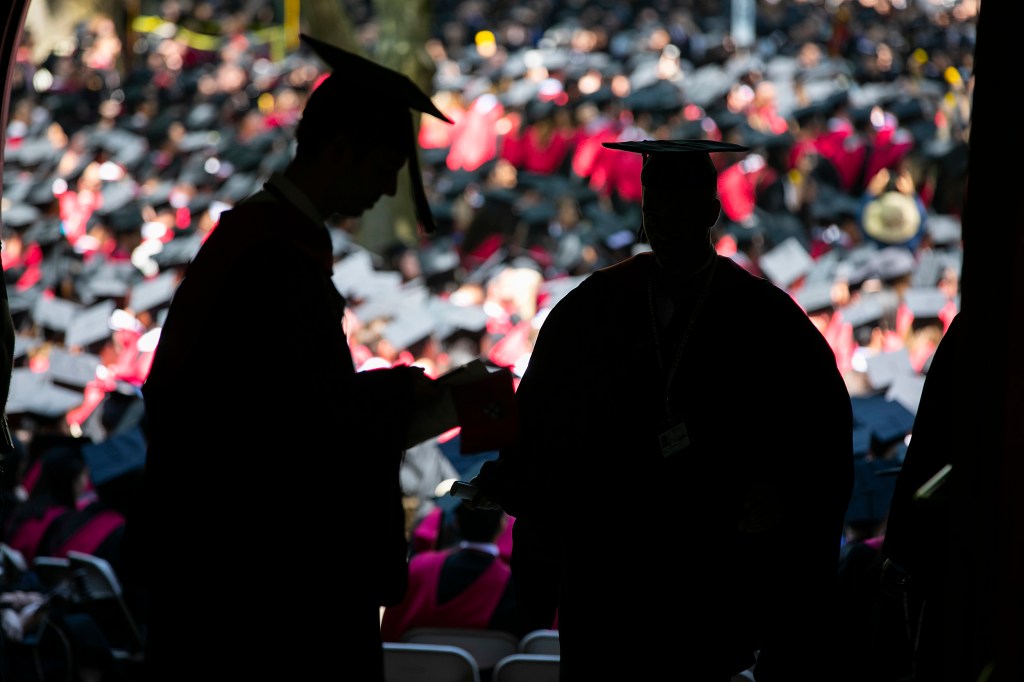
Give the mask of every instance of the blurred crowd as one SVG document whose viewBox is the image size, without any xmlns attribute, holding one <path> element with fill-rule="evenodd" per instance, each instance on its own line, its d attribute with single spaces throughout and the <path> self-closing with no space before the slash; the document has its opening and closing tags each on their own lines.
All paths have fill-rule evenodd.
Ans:
<svg viewBox="0 0 1024 682">
<path fill-rule="evenodd" d="M 382 247 L 367 248 L 361 220 L 340 217 L 329 226 L 335 246 L 335 283 L 350 303 L 345 322 L 358 368 L 419 363 L 435 376 L 477 357 L 521 375 L 547 310 L 588 274 L 646 248 L 638 242 L 640 157 L 608 154 L 603 141 L 705 137 L 741 143 L 749 152 L 717 155 L 723 212 L 713 236 L 718 251 L 791 293 L 830 341 L 854 402 L 858 491 L 849 512 L 850 542 L 883 534 L 892 471 L 906 446 L 930 357 L 959 307 L 960 221 L 966 172 L 977 1 L 930 0 L 758 1 L 752 39 L 740 44 L 725 0 L 495 3 L 445 0 L 433 4 L 433 37 L 425 47 L 434 69 L 431 96 L 454 126 L 425 117 L 419 131 L 421 166 L 439 232 L 428 239 L 395 238 Z M 18 337 L 8 410 L 20 452 L 3 463 L 0 540 L 32 556 L 64 551 L 48 534 L 18 541 L 9 519 L 35 496 L 80 513 L 99 503 L 116 515 L 122 484 L 143 466 L 140 393 L 174 288 L 218 218 L 289 161 L 292 133 L 306 99 L 328 68 L 304 48 L 281 55 L 279 3 L 171 0 L 132 20 L 129 40 L 112 17 L 95 15 L 39 60 L 27 29 L 14 68 L 4 153 L 2 263 Z M 470 477 L 481 456 L 460 459 L 455 432 L 411 452 L 403 480 L 410 498 L 410 529 L 431 511 L 438 482 Z M 368 5 L 352 2 L 347 9 L 370 55 L 380 29 Z M 298 358 L 282 358 L 266 371 L 315 371 Z M 45 489 L 59 474 L 41 475 L 47 460 L 64 467 L 61 488 Z M 713 358 L 726 363 L 773 362 L 751 346 L 749 357 Z M 68 461 L 70 447 L 93 475 L 82 480 Z M 118 523 L 107 513 L 104 531 L 116 538 Z M 89 545 L 99 553 L 106 536 Z"/>
</svg>

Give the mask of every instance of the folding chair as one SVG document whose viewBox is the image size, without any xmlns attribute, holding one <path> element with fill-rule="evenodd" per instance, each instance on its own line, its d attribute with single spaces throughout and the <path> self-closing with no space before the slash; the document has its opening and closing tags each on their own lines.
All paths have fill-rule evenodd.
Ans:
<svg viewBox="0 0 1024 682">
<path fill-rule="evenodd" d="M 140 664 L 144 657 L 144 634 L 125 600 L 120 582 L 109 562 L 102 558 L 70 550 L 67 555 L 74 578 L 74 589 L 73 600 L 77 608 L 91 615 L 104 632 L 110 642 L 113 655 L 117 660 Z"/>
<path fill-rule="evenodd" d="M 13 584 L 24 574 L 29 570 L 28 564 L 20 551 L 0 541 L 0 582 L 8 584 Z"/>
<path fill-rule="evenodd" d="M 520 640 L 518 647 L 518 653 L 553 655 L 560 655 L 560 646 L 559 631 L 551 629 L 538 629 L 525 634 Z"/>
<path fill-rule="evenodd" d="M 554 655 L 517 653 L 505 657 L 498 661 L 492 672 L 491 682 L 558 682 L 560 671 L 560 656 Z"/>
<path fill-rule="evenodd" d="M 519 640 L 513 633 L 498 630 L 463 628 L 431 627 L 418 627 L 406 631 L 400 638 L 402 642 L 422 644 L 438 644 L 458 647 L 468 652 L 474 659 L 483 678 L 486 678 L 495 665 L 501 658 L 517 652 Z"/>
<path fill-rule="evenodd" d="M 480 673 L 475 661 L 468 652 L 458 647 L 434 644 L 421 644 L 398 642 L 383 642 L 385 682 L 480 682 Z"/>
<path fill-rule="evenodd" d="M 65 557 L 37 556 L 31 562 L 31 570 L 39 579 L 43 587 L 48 590 L 53 590 L 70 579 L 72 572 L 70 561 Z"/>
</svg>

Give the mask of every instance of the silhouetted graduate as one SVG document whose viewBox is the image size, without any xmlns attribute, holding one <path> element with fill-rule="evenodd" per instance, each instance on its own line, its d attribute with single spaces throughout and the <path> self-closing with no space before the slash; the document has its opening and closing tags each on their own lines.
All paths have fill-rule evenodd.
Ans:
<svg viewBox="0 0 1024 682">
<path fill-rule="evenodd" d="M 534 627 L 549 627 L 557 607 L 563 681 L 603 678 L 725 680 L 755 663 L 759 682 L 820 679 L 834 662 L 834 593 L 844 515 L 852 488 L 851 403 L 828 343 L 788 293 L 715 252 L 709 235 L 721 212 L 713 154 L 742 154 L 743 146 L 704 140 L 606 142 L 604 147 L 642 155 L 643 219 L 641 237 L 652 249 L 593 273 L 556 304 L 544 322 L 517 394 L 521 423 L 520 439 L 475 479 L 483 495 L 515 517 L 512 565 L 517 597 Z"/>
<path fill-rule="evenodd" d="M 147 665 L 148 679 L 180 680 L 196 674 L 219 679 L 314 678 L 331 669 L 355 680 L 383 679 L 378 608 L 401 600 L 407 583 L 406 542 L 399 476 L 400 458 L 416 408 L 430 406 L 440 393 L 418 367 L 398 367 L 356 374 L 342 322 L 346 303 L 332 282 L 332 242 L 325 224 L 332 215 L 359 216 L 385 194 L 394 195 L 399 171 L 409 165 L 419 219 L 425 232 L 434 229 L 419 175 L 412 114 L 424 113 L 448 120 L 406 76 L 308 36 L 302 38 L 334 71 L 312 91 L 296 131 L 295 158 L 253 195 L 225 213 L 196 256 L 174 296 L 144 390 L 148 445 L 144 508 L 128 520 L 127 541 L 141 552 L 140 577 L 149 597 Z"/>
</svg>

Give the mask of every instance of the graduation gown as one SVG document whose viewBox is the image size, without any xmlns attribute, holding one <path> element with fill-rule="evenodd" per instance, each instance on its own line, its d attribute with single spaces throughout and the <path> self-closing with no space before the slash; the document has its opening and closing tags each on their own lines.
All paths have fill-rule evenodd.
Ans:
<svg viewBox="0 0 1024 682">
<path fill-rule="evenodd" d="M 192 263 L 174 296 L 144 390 L 148 449 L 142 504 L 128 519 L 125 541 L 135 560 L 134 576 L 147 601 L 147 678 L 184 680 L 202 669 L 206 677 L 226 679 L 312 679 L 342 663 L 353 679 L 374 680 L 382 675 L 378 609 L 405 596 L 407 563 L 399 471 L 404 435 L 413 404 L 412 368 L 403 367 L 356 374 L 342 324 L 344 301 L 332 283 L 332 249 L 328 231 L 279 192 L 261 191 L 224 214 Z"/>
<path fill-rule="evenodd" d="M 545 321 L 517 393 L 521 422 L 521 441 L 483 469 L 477 482 L 516 519 L 511 563 L 517 597 L 533 627 L 548 627 L 557 606 L 563 679 L 724 679 L 753 663 L 752 652 L 759 649 L 759 681 L 816 679 L 834 663 L 830 624 L 844 514 L 853 487 L 851 402 L 828 343 L 787 293 L 719 255 L 714 277 L 677 360 L 679 346 L 699 295 L 681 296 L 674 325 L 658 332 L 664 357 L 658 359 L 648 287 L 658 268 L 652 253 L 643 253 L 593 274 L 558 302 Z M 666 377 L 674 362 L 679 363 L 668 393 L 670 408 L 665 411 Z M 666 456 L 664 443 L 682 448 Z"/>
</svg>

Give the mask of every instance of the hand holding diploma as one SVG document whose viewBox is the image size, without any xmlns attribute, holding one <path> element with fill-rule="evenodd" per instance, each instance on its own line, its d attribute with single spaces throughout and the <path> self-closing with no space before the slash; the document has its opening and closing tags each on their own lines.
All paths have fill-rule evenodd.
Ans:
<svg viewBox="0 0 1024 682">
<path fill-rule="evenodd" d="M 505 368 L 492 371 L 478 359 L 454 369 L 435 380 L 423 376 L 424 384 L 417 377 L 416 396 L 416 411 L 406 438 L 406 446 L 410 447 L 458 426 L 461 427 L 461 452 L 467 454 L 498 449 L 512 442 L 516 436 L 518 424 L 511 371 Z"/>
</svg>

